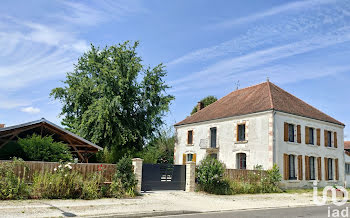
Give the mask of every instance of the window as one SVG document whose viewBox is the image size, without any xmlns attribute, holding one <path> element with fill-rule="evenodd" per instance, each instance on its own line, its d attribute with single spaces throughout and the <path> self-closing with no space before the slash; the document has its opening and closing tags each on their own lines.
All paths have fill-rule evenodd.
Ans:
<svg viewBox="0 0 350 218">
<path fill-rule="evenodd" d="M 315 157 L 309 157 L 309 164 L 310 170 L 309 168 L 310 172 L 310 180 L 315 180 Z"/>
<path fill-rule="evenodd" d="M 332 132 L 331 131 L 327 131 L 327 136 L 328 134 L 327 141 L 327 145 L 328 147 L 332 147 Z"/>
<path fill-rule="evenodd" d="M 314 144 L 314 128 L 309 128 L 309 144 L 315 145 Z"/>
<path fill-rule="evenodd" d="M 210 158 L 217 159 L 217 154 L 215 153 L 213 153 L 208 156 L 212 157 Z"/>
<path fill-rule="evenodd" d="M 295 141 L 294 136 L 294 125 L 292 124 L 288 124 L 288 141 L 290 142 L 294 142 Z"/>
<path fill-rule="evenodd" d="M 295 164 L 295 156 L 293 155 L 289 155 L 289 178 L 290 180 L 294 180 L 296 179 Z"/>
<path fill-rule="evenodd" d="M 212 148 L 216 148 L 217 138 L 217 129 L 215 126 L 214 128 L 210 128 L 210 147 Z"/>
<path fill-rule="evenodd" d="M 241 124 L 239 125 L 238 126 L 238 141 L 243 141 L 247 140 L 245 138 L 245 124 Z"/>
<path fill-rule="evenodd" d="M 348 162 L 347 164 L 346 162 L 345 167 L 346 174 L 350 174 L 350 165 Z"/>
<path fill-rule="evenodd" d="M 328 180 L 333 180 L 333 161 L 330 157 L 328 160 Z"/>
<path fill-rule="evenodd" d="M 238 153 L 237 156 L 237 165 L 238 167 L 236 168 L 241 169 L 246 169 L 246 154 L 244 153 Z"/>
<path fill-rule="evenodd" d="M 187 161 L 193 161 L 193 154 L 187 154 Z"/>
<path fill-rule="evenodd" d="M 192 145 L 193 143 L 193 130 L 189 130 L 188 133 L 187 139 L 187 143 L 188 145 Z"/>
</svg>

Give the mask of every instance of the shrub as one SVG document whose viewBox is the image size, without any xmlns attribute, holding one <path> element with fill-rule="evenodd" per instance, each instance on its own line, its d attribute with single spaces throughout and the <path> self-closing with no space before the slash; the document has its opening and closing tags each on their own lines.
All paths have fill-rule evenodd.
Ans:
<svg viewBox="0 0 350 218">
<path fill-rule="evenodd" d="M 110 195 L 114 197 L 119 197 L 124 195 L 133 196 L 136 194 L 135 191 L 135 187 L 137 183 L 133 170 L 133 167 L 131 158 L 125 156 L 121 159 L 119 161 L 116 166 L 117 170 L 112 183 L 110 187 Z"/>
<path fill-rule="evenodd" d="M 36 173 L 33 178 L 33 184 L 32 197 L 35 198 L 62 199 L 73 198 L 80 198 L 82 191 L 83 182 L 83 178 L 81 174 L 76 171 L 71 171 L 72 168 L 69 163 L 67 164 L 60 164 L 58 168 L 55 168 L 55 173 L 47 172 Z"/>
<path fill-rule="evenodd" d="M 41 136 L 34 134 L 23 139 L 18 139 L 18 143 L 21 147 L 25 153 L 26 159 L 34 161 L 44 161 L 53 162 L 64 161 L 68 161 L 72 160 L 72 156 L 69 150 L 68 146 L 60 142 L 54 142 L 53 138 L 50 136 L 41 137 Z"/>
<path fill-rule="evenodd" d="M 103 184 L 104 182 L 104 178 L 102 173 L 101 172 L 97 172 L 87 176 L 89 177 L 85 180 L 84 180 L 82 188 L 82 193 L 81 198 L 84 199 L 95 199 L 104 197 L 106 194 Z"/>
<path fill-rule="evenodd" d="M 230 181 L 230 186 L 231 194 L 242 194 L 265 193 L 274 193 L 283 191 L 278 187 L 278 184 L 281 180 L 281 176 L 279 172 L 278 166 L 275 164 L 272 169 L 266 171 L 266 175 L 261 172 L 255 173 L 250 173 L 248 174 L 248 178 L 245 180 L 241 179 L 240 181 Z"/>
<path fill-rule="evenodd" d="M 29 193 L 30 191 L 29 187 L 26 183 L 25 179 L 26 173 L 28 169 L 23 161 L 18 159 L 14 159 L 13 162 L 8 162 L 0 163 L 0 200 L 21 199 L 25 199 L 29 197 Z M 23 172 L 21 177 L 20 177 L 15 174 L 15 168 L 19 168 L 23 169 Z"/>
<path fill-rule="evenodd" d="M 282 177 L 279 171 L 279 166 L 278 168 L 277 164 L 274 164 L 272 169 L 270 169 L 266 171 L 266 175 L 262 180 L 262 188 L 264 193 L 273 192 L 280 192 L 283 191 L 279 188 L 278 183 L 281 181 Z"/>
<path fill-rule="evenodd" d="M 223 178 L 223 177 L 225 170 L 224 164 L 219 161 L 216 159 L 212 158 L 208 155 L 206 158 L 201 161 L 197 169 L 197 180 L 200 190 L 215 194 L 228 194 L 229 192 L 230 185 L 228 180 Z"/>
</svg>

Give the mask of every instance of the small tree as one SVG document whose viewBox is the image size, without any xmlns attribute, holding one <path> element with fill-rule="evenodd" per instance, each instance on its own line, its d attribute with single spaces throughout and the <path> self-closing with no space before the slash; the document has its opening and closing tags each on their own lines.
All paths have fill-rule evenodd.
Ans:
<svg viewBox="0 0 350 218">
<path fill-rule="evenodd" d="M 212 193 L 215 194 L 229 194 L 229 189 L 230 189 L 228 181 L 224 179 L 225 166 L 222 162 L 209 156 L 206 157 L 206 158 L 201 161 L 198 167 L 197 172 L 197 181 L 200 189 L 206 192 Z"/>
<path fill-rule="evenodd" d="M 152 139 L 139 155 L 140 156 L 144 159 L 144 163 L 153 163 L 151 164 L 160 163 L 165 163 L 172 164 L 174 161 L 174 153 L 175 137 L 171 131 L 169 130 L 161 130 L 154 139 Z"/>
<path fill-rule="evenodd" d="M 61 142 L 54 142 L 53 137 L 49 136 L 42 137 L 36 134 L 31 135 L 26 138 L 20 139 L 19 138 L 18 143 L 24 151 L 25 156 L 24 158 L 31 161 L 44 161 L 53 162 L 64 161 L 68 161 L 72 160 L 72 155 L 69 150 L 69 147 Z"/>
<path fill-rule="evenodd" d="M 202 102 L 204 108 L 217 101 L 218 99 L 214 96 L 208 96 L 199 101 Z M 193 109 L 191 113 L 191 115 L 197 112 L 197 104 Z"/>
</svg>

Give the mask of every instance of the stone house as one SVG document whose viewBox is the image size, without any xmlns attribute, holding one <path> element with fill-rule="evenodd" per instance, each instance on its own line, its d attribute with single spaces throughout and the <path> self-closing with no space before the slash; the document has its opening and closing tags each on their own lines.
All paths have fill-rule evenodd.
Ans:
<svg viewBox="0 0 350 218">
<path fill-rule="evenodd" d="M 277 164 L 283 177 L 282 185 L 286 187 L 310 187 L 316 179 L 321 187 L 330 184 L 339 184 L 343 185 L 345 168 L 344 159 L 344 124 L 329 116 L 268 81 L 260 84 L 234 91 L 205 108 L 199 103 L 197 112 L 175 125 L 176 137 L 174 160 L 175 164 L 183 164 L 187 161 L 193 161 L 199 164 L 202 159 L 209 155 L 222 161 L 228 169 L 254 169 L 259 166 L 266 170 Z"/>
</svg>

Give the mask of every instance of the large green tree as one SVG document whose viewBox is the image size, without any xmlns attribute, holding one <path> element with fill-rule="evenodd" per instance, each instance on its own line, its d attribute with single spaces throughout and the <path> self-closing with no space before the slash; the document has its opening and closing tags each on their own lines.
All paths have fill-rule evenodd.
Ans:
<svg viewBox="0 0 350 218">
<path fill-rule="evenodd" d="M 214 96 L 208 96 L 204 98 L 199 101 L 203 103 L 203 108 L 206 107 L 211 104 L 217 101 L 218 99 Z M 197 104 L 193 109 L 191 113 L 191 115 L 197 112 Z"/>
<path fill-rule="evenodd" d="M 132 154 L 142 149 L 145 141 L 151 139 L 156 129 L 163 124 L 162 118 L 168 110 L 170 102 L 175 98 L 165 92 L 169 87 L 163 80 L 166 75 L 165 66 L 160 64 L 153 68 L 143 66 L 141 57 L 137 56 L 136 49 L 139 42 L 131 43 L 127 41 L 125 43 L 101 49 L 94 46 L 79 59 L 72 72 L 67 73 L 64 83 L 64 87 L 56 88 L 52 90 L 51 95 L 54 99 L 59 99 L 63 106 L 60 114 L 63 118 L 62 124 L 72 131 L 89 140 L 103 147 L 107 148 L 110 153 L 109 161 L 115 162 L 126 154 Z"/>
</svg>

